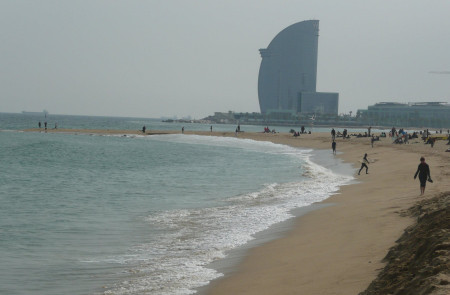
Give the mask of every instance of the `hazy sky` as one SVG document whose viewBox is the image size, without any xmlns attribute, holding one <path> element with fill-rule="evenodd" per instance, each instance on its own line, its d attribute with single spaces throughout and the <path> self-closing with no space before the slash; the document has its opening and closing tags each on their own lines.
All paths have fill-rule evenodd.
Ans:
<svg viewBox="0 0 450 295">
<path fill-rule="evenodd" d="M 152 117 L 170 116 L 202 118 L 216 111 L 259 112 L 257 89 L 258 72 L 261 60 L 258 49 L 267 47 L 272 39 L 287 26 L 303 20 L 318 19 L 320 24 L 317 91 L 340 93 L 339 113 L 353 111 L 381 101 L 411 102 L 416 101 L 450 101 L 450 0 L 420 0 L 354 0 L 348 1 L 324 0 L 286 1 L 274 0 L 216 0 L 78 1 L 36 1 L 0 0 L 0 112 L 41 111 L 45 109 L 54 114 L 102 115 Z"/>
</svg>

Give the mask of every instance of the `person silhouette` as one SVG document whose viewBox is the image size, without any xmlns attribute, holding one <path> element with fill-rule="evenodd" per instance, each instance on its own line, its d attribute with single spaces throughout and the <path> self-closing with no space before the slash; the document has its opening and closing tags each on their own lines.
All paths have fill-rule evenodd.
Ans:
<svg viewBox="0 0 450 295">
<path fill-rule="evenodd" d="M 425 164 L 425 158 L 423 157 L 420 158 L 420 163 L 418 166 L 418 168 L 414 176 L 414 178 L 415 180 L 417 176 L 419 176 L 420 184 L 420 189 L 421 195 L 424 195 L 424 193 L 426 185 L 427 180 L 431 181 L 432 183 L 429 166 L 426 162 Z"/>
<path fill-rule="evenodd" d="M 358 174 L 359 176 L 361 171 L 365 166 L 366 170 L 366 174 L 368 174 L 368 165 L 366 165 L 370 163 L 369 162 L 367 158 L 367 153 L 364 154 L 366 155 L 364 155 L 360 170 L 359 170 Z"/>
</svg>

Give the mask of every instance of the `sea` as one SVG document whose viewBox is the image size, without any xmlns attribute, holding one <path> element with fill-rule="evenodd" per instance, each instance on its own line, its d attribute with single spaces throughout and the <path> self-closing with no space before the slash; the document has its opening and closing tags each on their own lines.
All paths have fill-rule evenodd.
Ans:
<svg viewBox="0 0 450 295">
<path fill-rule="evenodd" d="M 39 122 L 47 121 L 50 129 L 57 124 L 58 128 L 140 130 L 145 125 L 148 130 L 188 130 L 209 131 L 212 125 L 193 123 L 166 123 L 156 119 L 108 117 L 0 113 L 0 294 L 16 295 L 105 294 L 195 294 L 210 282 L 225 275 L 217 263 L 228 259 L 231 253 L 254 242 L 263 231 L 266 237 L 271 235 L 271 228 L 289 221 L 296 216 L 299 208 L 306 208 L 335 194 L 341 186 L 352 183 L 352 168 L 333 156 L 331 152 L 295 148 L 284 145 L 231 137 L 202 136 L 182 134 L 144 136 L 123 134 L 118 135 L 69 134 L 22 131 L 28 128 L 37 128 Z M 213 131 L 235 131 L 235 125 L 214 124 Z M 242 132 L 261 132 L 265 126 L 241 126 Z M 287 132 L 294 127 L 276 127 L 279 132 Z M 330 130 L 306 127 L 313 132 Z"/>
</svg>

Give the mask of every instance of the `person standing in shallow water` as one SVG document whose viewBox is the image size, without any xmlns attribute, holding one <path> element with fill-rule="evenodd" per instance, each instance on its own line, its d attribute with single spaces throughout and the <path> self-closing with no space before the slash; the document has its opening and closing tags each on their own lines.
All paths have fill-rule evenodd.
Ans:
<svg viewBox="0 0 450 295">
<path fill-rule="evenodd" d="M 366 165 L 370 163 L 369 162 L 367 158 L 367 153 L 365 153 L 361 166 L 360 170 L 359 170 L 358 174 L 359 176 L 361 171 L 365 166 L 366 170 L 366 174 L 368 174 L 368 165 Z"/>
<path fill-rule="evenodd" d="M 426 162 L 425 164 L 425 158 L 423 157 L 420 158 L 420 163 L 418 166 L 418 168 L 414 176 L 414 179 L 416 179 L 417 175 L 419 176 L 420 184 L 420 189 L 421 195 L 424 195 L 424 193 L 426 185 L 427 180 L 431 181 L 432 183 L 429 166 Z"/>
</svg>

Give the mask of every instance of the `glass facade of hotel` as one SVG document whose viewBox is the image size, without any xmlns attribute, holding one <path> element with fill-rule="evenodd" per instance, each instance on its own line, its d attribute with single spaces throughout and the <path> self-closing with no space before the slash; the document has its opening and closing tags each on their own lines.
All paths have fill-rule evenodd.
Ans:
<svg viewBox="0 0 450 295">
<path fill-rule="evenodd" d="M 318 52 L 319 20 L 309 20 L 296 23 L 286 28 L 276 35 L 267 48 L 259 50 L 262 58 L 258 80 L 258 94 L 261 112 L 265 114 L 280 111 L 290 111 L 293 113 L 312 113 L 324 111 L 327 113 L 337 114 L 338 110 L 338 93 L 316 93 L 317 66 Z"/>
</svg>

